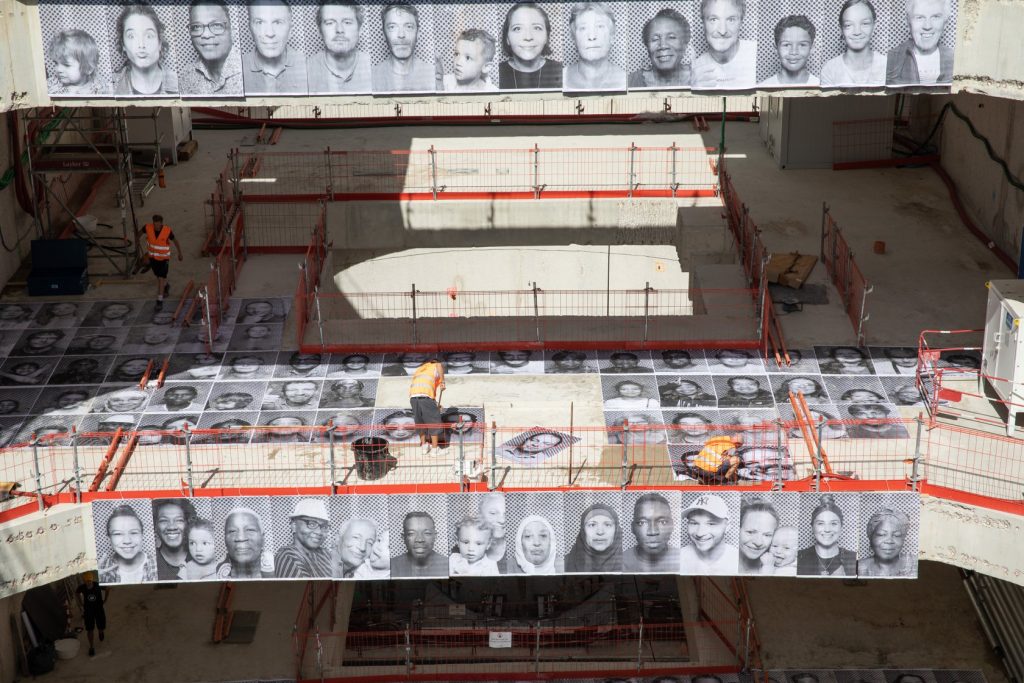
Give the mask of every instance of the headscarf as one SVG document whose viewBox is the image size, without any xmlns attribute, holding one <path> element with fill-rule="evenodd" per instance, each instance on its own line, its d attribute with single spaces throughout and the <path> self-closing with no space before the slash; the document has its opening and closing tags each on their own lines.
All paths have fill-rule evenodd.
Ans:
<svg viewBox="0 0 1024 683">
<path fill-rule="evenodd" d="M 617 572 L 622 570 L 622 531 L 617 512 L 613 507 L 602 503 L 594 503 L 583 512 L 577 538 L 572 548 L 566 556 L 565 567 L 565 572 L 583 572 L 588 573 Z M 599 515 L 611 517 L 615 528 L 612 540 L 608 548 L 603 551 L 597 551 L 586 544 L 585 529 L 586 523 L 593 517 Z"/>
<path fill-rule="evenodd" d="M 515 556 L 519 568 L 526 574 L 534 574 L 543 575 L 556 573 L 555 565 L 557 556 L 557 541 L 552 524 L 546 519 L 537 515 L 529 515 L 521 521 L 516 533 Z M 535 565 L 526 558 L 523 548 L 523 537 L 527 526 L 535 522 L 540 522 L 546 529 L 549 535 L 550 543 L 548 555 L 541 565 Z"/>
</svg>

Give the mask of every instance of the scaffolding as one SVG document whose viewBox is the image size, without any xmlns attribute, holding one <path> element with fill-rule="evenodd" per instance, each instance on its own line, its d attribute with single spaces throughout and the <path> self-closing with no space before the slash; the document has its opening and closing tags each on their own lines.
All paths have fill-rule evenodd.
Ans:
<svg viewBox="0 0 1024 683">
<path fill-rule="evenodd" d="M 143 206 L 146 198 L 156 186 L 163 164 L 160 148 L 161 140 L 157 122 L 158 108 L 147 114 L 127 115 L 124 108 L 97 109 L 91 108 L 70 108 L 61 110 L 35 110 L 26 115 L 26 146 L 37 238 L 56 239 L 71 234 L 87 241 L 94 255 L 98 253 L 112 265 L 114 275 L 129 277 L 137 270 L 140 263 L 136 206 Z M 111 174 L 118 180 L 114 198 L 120 210 L 120 235 L 96 236 L 69 205 L 67 193 L 58 190 L 66 186 L 66 177 L 82 174 L 98 175 Z M 151 120 L 153 133 L 151 139 L 133 143 L 129 138 L 128 120 Z M 44 126 L 48 135 L 36 135 Z"/>
</svg>

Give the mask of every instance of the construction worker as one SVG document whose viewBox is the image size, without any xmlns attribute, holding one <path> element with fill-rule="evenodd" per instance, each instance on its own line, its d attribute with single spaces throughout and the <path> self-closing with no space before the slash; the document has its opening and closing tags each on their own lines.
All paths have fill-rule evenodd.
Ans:
<svg viewBox="0 0 1024 683">
<path fill-rule="evenodd" d="M 433 355 L 426 360 L 413 371 L 409 393 L 411 406 L 420 440 L 421 447 L 426 446 L 425 455 L 432 455 L 437 450 L 441 429 L 440 399 L 445 387 L 443 366 Z"/>
<path fill-rule="evenodd" d="M 697 480 L 704 484 L 716 484 L 732 482 L 736 480 L 738 470 L 742 463 L 742 459 L 735 452 L 743 443 L 741 438 L 730 436 L 714 436 L 707 440 L 701 450 L 693 459 L 691 465 L 691 472 Z"/>
<path fill-rule="evenodd" d="M 172 229 L 163 223 L 163 217 L 158 214 L 153 216 L 152 222 L 145 225 L 144 229 L 147 242 L 147 257 L 148 263 L 157 280 L 157 298 L 156 311 L 162 310 L 164 297 L 169 294 L 170 287 L 167 281 L 171 251 L 171 242 L 174 244 L 179 262 L 183 260 L 183 255 L 179 244 L 175 238 Z"/>
</svg>

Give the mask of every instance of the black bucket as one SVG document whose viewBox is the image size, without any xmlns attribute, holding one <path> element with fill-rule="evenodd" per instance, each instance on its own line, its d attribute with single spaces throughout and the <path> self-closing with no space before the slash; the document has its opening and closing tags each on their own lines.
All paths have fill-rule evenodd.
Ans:
<svg viewBox="0 0 1024 683">
<path fill-rule="evenodd" d="M 359 478 L 366 480 L 375 480 L 380 479 L 387 475 L 390 470 L 397 466 L 397 460 L 388 450 L 389 443 L 385 438 L 374 436 L 358 438 L 352 442 L 355 461 L 356 472 Z"/>
</svg>

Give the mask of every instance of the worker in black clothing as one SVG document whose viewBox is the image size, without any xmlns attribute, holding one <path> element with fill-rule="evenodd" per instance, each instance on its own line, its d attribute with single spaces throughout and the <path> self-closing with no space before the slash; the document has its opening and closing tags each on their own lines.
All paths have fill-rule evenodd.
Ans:
<svg viewBox="0 0 1024 683">
<path fill-rule="evenodd" d="M 95 572 L 88 572 L 83 575 L 84 583 L 76 588 L 76 597 L 83 612 L 85 626 L 89 644 L 89 655 L 94 657 L 95 653 L 93 630 L 98 630 L 100 642 L 104 640 L 104 633 L 106 626 L 106 619 L 104 605 L 109 596 L 109 588 L 101 588 L 95 581 Z"/>
</svg>

